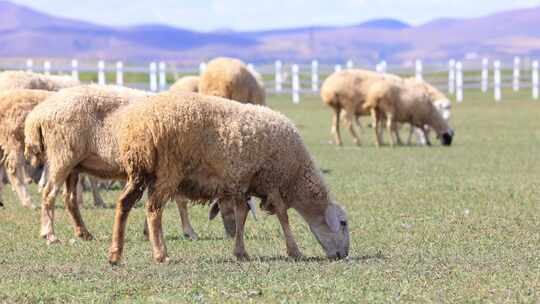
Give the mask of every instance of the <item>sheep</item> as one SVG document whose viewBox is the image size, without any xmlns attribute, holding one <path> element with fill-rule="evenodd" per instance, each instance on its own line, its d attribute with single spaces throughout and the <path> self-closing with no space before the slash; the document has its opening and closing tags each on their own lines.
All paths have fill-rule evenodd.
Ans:
<svg viewBox="0 0 540 304">
<path fill-rule="evenodd" d="M 25 157 L 35 165 L 47 162 L 48 178 L 42 190 L 42 218 L 41 235 L 49 245 L 58 241 L 53 229 L 54 201 L 60 186 L 65 182 L 67 191 L 65 198 L 67 209 L 73 219 L 75 234 L 84 240 L 89 240 L 93 238 L 86 228 L 74 199 L 75 187 L 79 173 L 86 173 L 103 179 L 125 179 L 127 173 L 118 160 L 120 156 L 114 127 L 123 119 L 123 109 L 132 103 L 142 102 L 147 96 L 147 92 L 117 87 L 91 85 L 62 90 L 37 106 L 29 115 L 25 124 Z M 180 213 L 184 234 L 191 239 L 198 239 L 190 223 L 187 212 L 187 200 L 182 195 L 175 195 L 175 199 Z"/>
<path fill-rule="evenodd" d="M 75 80 L 69 76 L 64 76 L 44 75 L 30 72 L 18 71 L 6 71 L 0 73 L 0 91 L 12 89 L 36 89 L 50 91 L 58 91 L 62 89 L 80 85 L 79 81 Z"/>
<path fill-rule="evenodd" d="M 57 91 L 62 89 L 80 85 L 80 82 L 68 76 L 44 75 L 30 72 L 16 71 L 6 71 L 1 73 L 0 74 L 0 92 L 2 91 L 16 89 L 28 89 L 52 91 Z M 90 178 L 95 206 L 105 207 L 105 205 L 95 186 L 96 184 L 96 180 Z M 82 203 L 82 190 L 78 192 L 78 200 L 81 205 Z M 82 189 L 81 183 L 78 184 L 78 190 Z M 17 189 L 21 187 L 14 187 Z"/>
<path fill-rule="evenodd" d="M 406 84 L 414 87 L 418 90 L 423 90 L 429 97 L 443 118 L 448 122 L 450 118 L 451 112 L 451 101 L 443 93 L 433 86 L 426 82 L 422 80 L 418 80 L 413 77 L 404 79 Z M 420 129 L 412 127 L 411 128 L 408 139 L 408 143 L 410 146 L 413 133 L 416 135 L 417 141 L 419 143 L 422 145 L 429 145 L 429 129 L 426 130 L 426 137 L 424 137 L 424 132 Z"/>
<path fill-rule="evenodd" d="M 325 104 L 333 109 L 334 113 L 333 118 L 332 129 L 335 139 L 335 143 L 341 147 L 342 141 L 340 131 L 340 120 L 343 110 L 347 127 L 352 136 L 356 145 L 360 145 L 360 140 L 354 128 L 353 121 L 359 125 L 358 120 L 361 115 L 369 115 L 369 112 L 365 112 L 362 107 L 366 98 L 366 93 L 372 84 L 377 81 L 385 79 L 389 81 L 402 82 L 401 78 L 391 74 L 383 74 L 367 70 L 353 69 L 348 69 L 333 73 L 323 83 L 320 94 L 322 99 Z"/>
<path fill-rule="evenodd" d="M 266 105 L 266 93 L 263 85 L 246 66 L 241 60 L 231 58 L 221 57 L 210 61 L 207 65 L 205 72 L 201 76 L 199 89 L 202 94 L 222 97 L 244 103 L 251 103 L 261 105 Z"/>
<path fill-rule="evenodd" d="M 53 94 L 53 92 L 40 90 L 16 89 L 0 92 L 0 148 L 4 154 L 0 159 L 0 164 L 5 168 L 8 177 L 23 206 L 32 209 L 36 208 L 32 201 L 31 196 L 27 188 L 24 176 L 27 165 L 23 157 L 24 147 L 24 122 L 29 112 L 37 105 Z"/>
<path fill-rule="evenodd" d="M 176 81 L 169 89 L 170 91 L 181 92 L 192 92 L 196 93 L 199 92 L 199 87 L 200 77 L 198 76 L 185 76 Z"/>
<path fill-rule="evenodd" d="M 291 122 L 282 115 L 265 107 L 250 104 L 232 103 L 227 99 L 199 94 L 165 92 L 149 98 L 147 102 L 133 104 L 123 110 L 123 117 L 118 126 L 118 141 L 122 164 L 126 171 L 128 181 L 117 203 L 109 261 L 113 265 L 118 264 L 122 256 L 126 223 L 131 208 L 141 197 L 145 189 L 148 189 L 147 217 L 154 260 L 161 263 L 168 259 L 161 224 L 161 217 L 167 199 L 178 192 L 193 200 L 202 201 L 217 198 L 235 208 L 236 228 L 234 255 L 240 260 L 249 259 L 243 240 L 245 222 L 248 210 L 244 202 L 246 198 L 253 196 L 262 198 L 261 209 L 278 216 L 285 237 L 288 256 L 297 258 L 302 255 L 290 230 L 287 210 L 292 207 L 305 219 L 329 258 L 342 258 L 348 255 L 349 237 L 346 214 L 343 208 L 334 202 L 320 172 L 306 148 L 297 130 Z"/>
<path fill-rule="evenodd" d="M 399 134 L 396 132 L 396 123 L 408 123 L 426 132 L 425 124 L 434 129 L 444 146 L 450 146 L 453 138 L 454 132 L 448 125 L 446 121 L 437 110 L 431 101 L 431 97 L 424 90 L 419 90 L 414 86 L 407 85 L 405 82 L 395 82 L 382 80 L 372 84 L 368 91 L 365 103 L 363 105 L 363 110 L 371 113 L 374 127 L 377 146 L 382 145 L 382 140 L 380 134 L 377 130 L 381 127 L 381 117 L 385 117 L 390 136 L 390 140 L 392 147 L 394 144 L 393 134 Z"/>
</svg>

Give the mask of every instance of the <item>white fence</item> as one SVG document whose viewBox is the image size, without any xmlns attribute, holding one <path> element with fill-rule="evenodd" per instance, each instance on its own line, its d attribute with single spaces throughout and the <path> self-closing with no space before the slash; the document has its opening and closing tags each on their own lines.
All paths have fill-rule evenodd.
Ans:
<svg viewBox="0 0 540 304">
<path fill-rule="evenodd" d="M 400 65 L 390 65 L 383 61 L 373 66 L 361 66 L 349 59 L 343 64 L 323 64 L 316 60 L 306 64 L 285 63 L 279 60 L 271 64 L 248 65 L 250 69 L 255 70 L 263 76 L 268 94 L 290 94 L 293 103 L 300 103 L 302 94 L 318 94 L 321 84 L 327 76 L 334 72 L 352 68 L 370 69 L 382 73 L 391 73 L 424 80 L 455 97 L 457 102 L 466 101 L 468 91 L 476 89 L 486 94 L 492 89 L 495 102 L 503 101 L 503 89 L 511 88 L 514 93 L 529 89 L 535 100 L 539 98 L 539 61 L 523 60 L 517 56 L 512 62 L 491 61 L 486 58 L 476 61 L 468 60 L 463 62 L 449 59 L 448 64 L 425 64 L 420 60 Z M 7 64 L 0 63 L 0 70 L 22 70 L 33 71 L 49 74 L 71 74 L 73 78 L 80 79 L 84 82 L 95 82 L 99 84 L 114 83 L 120 86 L 124 85 L 154 92 L 166 90 L 171 81 L 183 75 L 194 75 L 202 73 L 207 66 L 204 62 L 197 66 L 178 66 L 173 63 L 154 62 L 144 65 L 125 64 L 121 62 L 81 62 L 77 60 L 67 61 L 41 61 L 41 65 L 37 60 L 29 59 L 22 62 L 14 62 Z"/>
</svg>

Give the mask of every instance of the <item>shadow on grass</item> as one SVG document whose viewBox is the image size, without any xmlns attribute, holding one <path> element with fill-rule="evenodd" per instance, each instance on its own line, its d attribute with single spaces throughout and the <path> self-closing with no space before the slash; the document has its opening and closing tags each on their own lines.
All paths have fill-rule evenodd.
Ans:
<svg viewBox="0 0 540 304">
<path fill-rule="evenodd" d="M 224 264 L 232 264 L 255 263 L 259 262 L 266 263 L 287 262 L 288 263 L 353 263 L 358 263 L 365 262 L 373 260 L 382 261 L 387 260 L 380 252 L 374 255 L 352 256 L 345 259 L 338 260 L 334 260 L 319 256 L 315 257 L 311 257 L 293 258 L 286 256 L 251 256 L 250 260 L 246 261 L 238 261 L 235 257 L 212 259 L 208 260 L 209 263 Z M 181 264 L 183 260 L 171 260 L 170 263 L 173 264 Z"/>
</svg>

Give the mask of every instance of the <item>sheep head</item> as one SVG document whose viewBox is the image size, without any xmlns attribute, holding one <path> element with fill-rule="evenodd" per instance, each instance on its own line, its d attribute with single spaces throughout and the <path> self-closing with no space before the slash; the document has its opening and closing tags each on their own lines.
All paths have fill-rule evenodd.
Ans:
<svg viewBox="0 0 540 304">
<path fill-rule="evenodd" d="M 347 218 L 345 210 L 339 205 L 334 203 L 329 203 L 322 214 L 316 214 L 304 215 L 312 232 L 325 251 L 328 258 L 333 259 L 339 259 L 347 257 L 349 252 L 349 231 Z"/>
</svg>

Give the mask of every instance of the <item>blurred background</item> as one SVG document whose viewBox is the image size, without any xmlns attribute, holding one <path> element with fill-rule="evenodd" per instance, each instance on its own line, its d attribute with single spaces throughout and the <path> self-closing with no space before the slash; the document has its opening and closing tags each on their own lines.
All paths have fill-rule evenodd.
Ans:
<svg viewBox="0 0 540 304">
<path fill-rule="evenodd" d="M 113 0 L 76 1 L 62 0 L 12 0 L 0 2 L 0 56 L 4 58 L 67 58 L 140 61 L 159 60 L 172 60 L 187 64 L 194 64 L 222 55 L 237 57 L 249 62 L 260 63 L 277 60 L 294 61 L 300 63 L 317 59 L 321 62 L 335 63 L 348 60 L 363 64 L 372 64 L 384 60 L 390 63 L 406 63 L 422 57 L 425 62 L 489 56 L 502 59 L 517 56 L 532 56 L 540 54 L 540 0 L 501 0 L 479 1 L 455 0 L 450 1 L 416 0 L 399 1 L 387 0 L 304 1 L 300 0 L 279 1 L 215 0 L 188 1 L 184 0 L 127 1 Z"/>
</svg>

